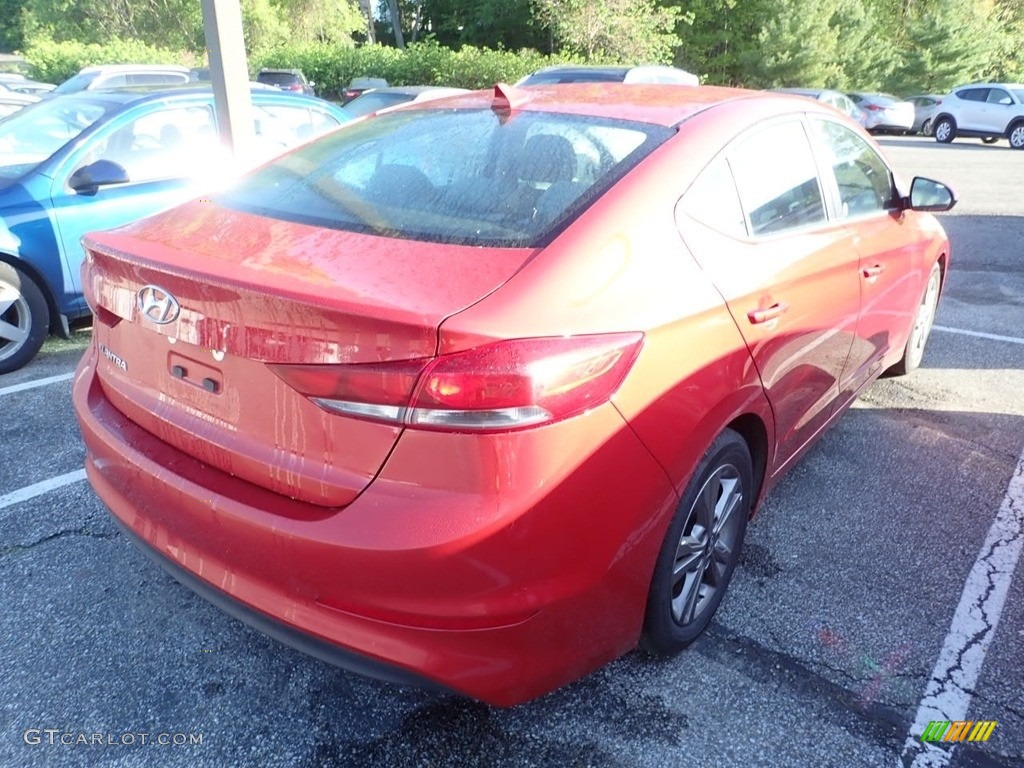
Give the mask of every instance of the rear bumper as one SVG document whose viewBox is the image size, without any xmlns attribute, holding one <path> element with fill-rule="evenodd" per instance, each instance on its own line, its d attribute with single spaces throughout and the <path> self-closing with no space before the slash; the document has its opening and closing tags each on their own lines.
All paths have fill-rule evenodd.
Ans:
<svg viewBox="0 0 1024 768">
<path fill-rule="evenodd" d="M 440 686 L 502 707 L 527 700 L 576 679 L 631 648 L 638 639 L 651 570 L 676 497 L 664 473 L 611 405 L 547 429 L 479 441 L 479 437 L 407 432 L 375 482 L 347 508 L 331 510 L 287 499 L 199 463 L 137 427 L 111 405 L 95 372 L 95 351 L 87 352 L 76 375 L 73 398 L 87 448 L 86 468 L 91 484 L 121 526 L 179 580 L 236 617 L 309 654 L 364 674 L 393 681 Z"/>
</svg>

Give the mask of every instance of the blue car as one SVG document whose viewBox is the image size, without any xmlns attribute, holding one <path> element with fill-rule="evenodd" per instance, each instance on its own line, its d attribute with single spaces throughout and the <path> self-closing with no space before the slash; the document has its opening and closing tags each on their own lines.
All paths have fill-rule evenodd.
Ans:
<svg viewBox="0 0 1024 768">
<path fill-rule="evenodd" d="M 0 374 L 16 370 L 33 358 L 50 332 L 68 336 L 71 324 L 90 315 L 80 285 L 80 266 L 84 255 L 79 239 L 88 231 L 112 228 L 177 205 L 225 180 L 229 161 L 218 140 L 211 89 L 207 86 L 155 91 L 94 91 L 61 96 L 34 104 L 0 121 Z M 349 119 L 338 107 L 319 99 L 272 90 L 252 90 L 257 147 L 247 162 L 254 164 L 333 129 Z"/>
</svg>

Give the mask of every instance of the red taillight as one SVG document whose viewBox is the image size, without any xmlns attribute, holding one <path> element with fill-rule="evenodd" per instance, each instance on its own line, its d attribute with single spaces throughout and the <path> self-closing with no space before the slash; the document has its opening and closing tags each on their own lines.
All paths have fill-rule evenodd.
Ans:
<svg viewBox="0 0 1024 768">
<path fill-rule="evenodd" d="M 880 111 L 885 108 L 876 104 L 865 104 L 864 108 L 871 111 Z"/>
<path fill-rule="evenodd" d="M 294 91 L 301 91 L 302 89 L 302 85 L 298 83 L 293 83 L 293 84 L 288 85 L 287 90 Z"/>
<path fill-rule="evenodd" d="M 643 336 L 639 333 L 510 340 L 435 358 L 386 363 L 327 366 L 271 366 L 282 379 L 325 409 L 355 417 L 426 429 L 457 431 L 501 431 L 552 422 L 578 414 L 608 400 L 621 383 L 638 354 Z"/>
</svg>

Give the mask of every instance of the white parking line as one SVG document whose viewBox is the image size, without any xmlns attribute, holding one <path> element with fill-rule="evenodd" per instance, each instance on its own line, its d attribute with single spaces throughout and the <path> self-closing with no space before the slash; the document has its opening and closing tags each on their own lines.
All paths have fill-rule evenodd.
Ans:
<svg viewBox="0 0 1024 768">
<path fill-rule="evenodd" d="M 63 374 L 44 378 L 25 382 L 7 387 L 0 388 L 0 396 L 15 393 L 72 379 L 74 375 L 73 371 L 72 373 Z"/>
<path fill-rule="evenodd" d="M 1024 345 L 1024 338 L 1014 337 L 969 330 L 942 326 L 937 325 L 933 325 L 933 330 L 942 332 L 992 340 Z"/>
<path fill-rule="evenodd" d="M 1022 453 L 999 510 L 967 579 L 938 660 L 933 670 L 906 741 L 899 765 L 905 768 L 941 768 L 949 764 L 956 742 L 922 742 L 920 738 L 931 721 L 965 721 L 967 716 L 987 652 L 994 636 L 1024 541 L 1024 453 Z M 979 720 L 991 719 L 984 711 L 976 713 Z"/>
<path fill-rule="evenodd" d="M 41 481 L 14 491 L 0 497 L 0 510 L 14 505 L 64 486 L 78 482 L 86 478 L 86 473 L 83 468 Z"/>
</svg>

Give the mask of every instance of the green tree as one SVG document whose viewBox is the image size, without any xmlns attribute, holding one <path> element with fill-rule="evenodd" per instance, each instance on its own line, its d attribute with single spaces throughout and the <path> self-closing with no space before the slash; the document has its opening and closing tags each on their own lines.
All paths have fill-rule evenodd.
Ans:
<svg viewBox="0 0 1024 768">
<path fill-rule="evenodd" d="M 465 45 L 470 45 L 513 50 L 524 48 L 549 49 L 550 37 L 548 30 L 533 17 L 532 0 L 425 0 L 415 5 L 420 6 L 420 25 L 441 43 L 456 48 Z"/>
<path fill-rule="evenodd" d="M 25 0 L 0 0 L 0 52 L 8 53 L 21 49 L 24 43 L 21 18 Z"/>
<path fill-rule="evenodd" d="M 830 24 L 837 33 L 835 56 L 836 68 L 824 85 L 842 90 L 872 91 L 879 88 L 888 81 L 897 64 L 897 58 L 894 52 L 895 41 L 892 28 L 886 28 L 880 23 L 876 5 L 858 0 L 839 0 Z"/>
<path fill-rule="evenodd" d="M 704 82 L 721 85 L 745 85 L 748 80 L 747 63 L 759 49 L 757 37 L 762 27 L 762 20 L 771 16 L 774 3 L 769 0 L 694 0 L 675 4 L 682 11 L 676 28 L 682 43 L 675 54 L 675 62 L 680 66 L 701 75 Z"/>
<path fill-rule="evenodd" d="M 838 30 L 830 24 L 836 9 L 836 0 L 775 0 L 775 15 L 764 20 L 756 37 L 757 49 L 745 51 L 740 60 L 747 74 L 747 84 L 754 87 L 802 86 L 819 87 L 838 79 L 839 71 L 836 61 Z"/>
<path fill-rule="evenodd" d="M 999 20 L 992 13 L 992 4 L 986 0 L 934 0 L 927 9 L 913 10 L 908 17 L 905 29 L 906 38 L 902 56 L 888 82 L 889 89 L 899 92 L 917 90 L 943 92 L 960 83 L 987 78 L 998 71 L 1003 42 Z"/>
<path fill-rule="evenodd" d="M 652 0 L 534 0 L 535 17 L 549 27 L 554 37 L 566 51 L 582 55 L 586 60 L 609 59 L 632 63 L 669 63 L 680 41 L 674 30 L 680 11 L 677 7 L 660 7 Z"/>
</svg>

